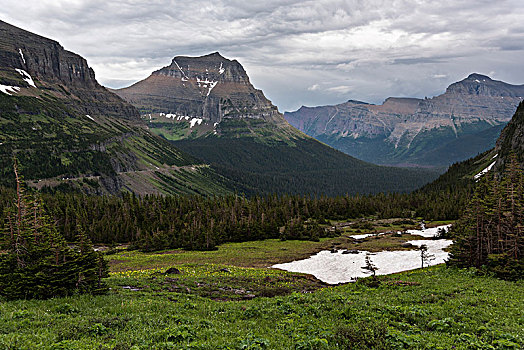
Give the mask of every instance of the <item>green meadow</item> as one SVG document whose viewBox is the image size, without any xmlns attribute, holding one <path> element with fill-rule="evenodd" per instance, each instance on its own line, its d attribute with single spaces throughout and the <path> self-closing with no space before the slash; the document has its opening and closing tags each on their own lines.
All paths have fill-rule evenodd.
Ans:
<svg viewBox="0 0 524 350">
<path fill-rule="evenodd" d="M 47 300 L 19 300 L 0 303 L 0 348 L 9 349 L 521 349 L 524 345 L 524 282 L 509 282 L 479 275 L 476 271 L 447 268 L 443 265 L 380 277 L 377 283 L 370 278 L 361 279 L 356 283 L 334 286 L 327 285 L 308 275 L 292 273 L 268 268 L 271 264 L 305 256 L 333 243 L 336 239 L 315 242 L 274 240 L 226 244 L 211 252 L 188 252 L 180 250 L 149 253 L 121 250 L 106 256 L 110 263 L 112 272 L 107 282 L 111 289 L 108 294 L 95 296 L 83 295 Z M 370 237 L 369 242 L 381 240 Z"/>
</svg>

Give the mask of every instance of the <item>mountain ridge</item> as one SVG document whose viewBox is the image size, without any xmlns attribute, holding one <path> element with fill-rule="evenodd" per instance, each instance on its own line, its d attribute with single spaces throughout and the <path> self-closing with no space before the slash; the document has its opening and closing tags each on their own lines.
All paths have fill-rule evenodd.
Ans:
<svg viewBox="0 0 524 350">
<path fill-rule="evenodd" d="M 242 65 L 236 60 L 230 60 L 224 57 L 218 51 L 210 54 L 198 57 L 182 56 L 175 56 L 170 65 L 161 68 L 152 72 L 150 76 L 125 88 L 112 90 L 124 99 L 133 104 L 145 115 L 167 122 L 166 118 L 178 121 L 192 121 L 191 129 L 198 123 L 197 128 L 203 124 L 209 126 L 206 131 L 218 134 L 222 133 L 221 122 L 232 119 L 243 119 L 249 123 L 249 133 L 266 132 L 258 129 L 261 125 L 255 121 L 271 122 L 272 125 L 276 125 L 281 133 L 291 137 L 299 135 L 294 129 L 289 126 L 277 109 L 264 95 L 262 91 L 253 87 L 247 74 Z"/>
<path fill-rule="evenodd" d="M 473 73 L 461 81 L 451 84 L 443 94 L 427 99 L 389 97 L 381 105 L 369 104 L 351 100 L 337 105 L 312 107 L 302 107 L 294 112 L 285 112 L 285 119 L 300 130 L 348 154 L 373 163 L 389 165 L 446 166 L 481 152 L 493 146 L 496 139 L 491 136 L 486 138 L 469 153 L 446 158 L 437 159 L 436 165 L 434 157 L 430 156 L 434 148 L 459 140 L 463 137 L 480 133 L 489 128 L 505 124 L 510 120 L 515 108 L 524 96 L 524 85 L 513 85 L 494 80 L 484 75 Z M 481 134 L 476 139 L 482 139 Z M 466 145 L 465 139 L 462 146 Z"/>
<path fill-rule="evenodd" d="M 12 168 L 14 155 L 21 162 L 21 170 L 30 186 L 38 188 L 58 188 L 97 194 L 118 194 L 122 192 L 177 194 L 219 194 L 232 193 L 227 187 L 227 179 L 217 174 L 209 167 L 177 149 L 171 144 L 159 137 L 150 134 L 136 109 L 115 94 L 98 84 L 93 71 L 84 58 L 63 48 L 58 42 L 29 32 L 0 21 L 0 185 L 10 185 L 14 182 Z"/>
<path fill-rule="evenodd" d="M 431 172 L 379 167 L 348 156 L 306 135 L 289 124 L 275 106 L 264 96 L 263 92 L 252 86 L 246 72 L 238 61 L 227 59 L 215 53 L 199 57 L 175 56 L 170 65 L 154 71 L 149 77 L 129 87 L 114 91 L 138 108 L 151 131 L 169 140 L 179 148 L 211 165 L 228 178 L 239 179 L 239 190 L 254 193 L 300 193 L 338 195 L 349 193 L 403 192 L 412 190 L 433 178 L 435 174 Z"/>
</svg>

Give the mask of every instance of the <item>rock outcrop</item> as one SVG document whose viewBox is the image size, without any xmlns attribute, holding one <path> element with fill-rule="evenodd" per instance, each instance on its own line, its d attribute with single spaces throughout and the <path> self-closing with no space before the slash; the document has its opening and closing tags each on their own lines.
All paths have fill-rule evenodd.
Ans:
<svg viewBox="0 0 524 350">
<path fill-rule="evenodd" d="M 206 123 L 220 123 L 225 119 L 259 119 L 266 122 L 276 123 L 284 127 L 289 127 L 277 109 L 264 95 L 262 91 L 254 88 L 241 64 L 237 61 L 224 58 L 217 52 L 205 56 L 197 57 L 178 56 L 173 59 L 171 64 L 152 73 L 149 77 L 126 88 L 114 90 L 117 94 L 140 109 L 142 113 L 162 113 L 178 117 L 201 118 Z"/>
<path fill-rule="evenodd" d="M 513 117 L 503 130 L 496 144 L 495 151 L 498 156 L 497 163 L 497 167 L 502 166 L 508 159 L 511 154 L 515 155 L 522 168 L 524 168 L 524 102 L 519 105 Z"/>
<path fill-rule="evenodd" d="M 0 85 L 21 87 L 21 95 L 39 96 L 45 93 L 61 98 L 66 105 L 72 105 L 83 113 L 91 116 L 102 115 L 136 121 L 140 120 L 137 110 L 96 82 L 94 71 L 88 65 L 86 60 L 80 56 L 64 49 L 58 42 L 29 32 L 1 21 L 0 22 Z M 34 83 L 33 91 L 22 89 L 31 87 L 24 78 L 22 71 L 26 73 Z"/>
</svg>

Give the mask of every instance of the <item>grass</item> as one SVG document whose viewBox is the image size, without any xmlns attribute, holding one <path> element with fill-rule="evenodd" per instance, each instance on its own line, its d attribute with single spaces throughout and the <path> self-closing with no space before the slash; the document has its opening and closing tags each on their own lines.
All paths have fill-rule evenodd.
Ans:
<svg viewBox="0 0 524 350">
<path fill-rule="evenodd" d="M 404 235 L 397 237 L 391 234 L 370 237 L 356 241 L 347 235 L 352 234 L 384 232 L 393 229 L 389 226 L 386 230 L 365 230 L 358 233 L 345 230 L 341 237 L 331 238 L 322 238 L 319 242 L 294 240 L 284 241 L 274 239 L 236 243 L 227 243 L 220 246 L 215 251 L 186 251 L 182 249 L 164 251 L 149 253 L 144 253 L 136 251 L 121 251 L 108 257 L 113 272 L 144 269 L 165 268 L 180 264 L 199 263 L 223 264 L 240 267 L 264 268 L 277 264 L 306 258 L 320 251 L 334 248 L 339 249 L 355 249 L 376 252 L 386 250 L 402 250 L 401 244 L 409 240 L 424 239 L 422 236 Z M 430 227 L 449 223 L 449 222 L 429 222 Z"/>
<path fill-rule="evenodd" d="M 206 252 L 167 251 L 153 254 L 134 251 L 121 251 L 107 256 L 111 263 L 111 276 L 107 281 L 111 289 L 107 295 L 95 296 L 82 295 L 59 299 L 0 302 L 0 349 L 295 349 L 521 349 L 524 343 L 524 282 L 508 282 L 477 274 L 472 270 L 449 269 L 442 265 L 398 274 L 378 277 L 378 284 L 363 278 L 356 283 L 337 286 L 328 286 L 307 275 L 265 268 L 273 263 L 292 260 L 315 251 L 325 245 L 330 246 L 338 239 L 326 239 L 319 242 L 269 240 L 221 245 L 218 250 Z M 388 237 L 368 240 L 377 247 Z M 177 267 L 172 273 L 166 274 L 167 267 Z"/>
<path fill-rule="evenodd" d="M 225 302 L 179 292 L 145 291 L 135 292 L 114 288 L 108 296 L 80 296 L 42 301 L 17 301 L 0 303 L 0 347 L 4 349 L 345 349 L 519 349 L 523 344 L 523 284 L 498 280 L 488 277 L 480 277 L 467 270 L 451 270 L 441 266 L 379 278 L 383 282 L 375 288 L 359 283 L 323 288 L 313 293 L 296 292 L 286 296 Z M 112 286 L 119 283 L 123 277 L 112 276 L 110 280 Z M 230 272 L 240 277 L 241 271 Z"/>
</svg>

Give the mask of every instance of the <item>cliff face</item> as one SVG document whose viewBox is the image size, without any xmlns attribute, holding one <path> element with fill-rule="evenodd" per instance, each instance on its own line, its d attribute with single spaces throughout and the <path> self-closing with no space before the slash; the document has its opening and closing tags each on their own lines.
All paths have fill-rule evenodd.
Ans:
<svg viewBox="0 0 524 350">
<path fill-rule="evenodd" d="M 285 117 L 291 124 L 307 134 L 323 141 L 344 152 L 364 160 L 381 164 L 405 165 L 443 166 L 468 158 L 493 146 L 500 130 L 511 118 L 515 108 L 524 96 L 524 85 L 516 86 L 493 80 L 486 76 L 478 74 L 472 74 L 465 79 L 449 86 L 444 94 L 428 99 L 402 98 L 389 98 L 381 105 L 375 105 L 354 101 L 333 106 L 303 107 L 296 112 L 286 113 Z"/>
<path fill-rule="evenodd" d="M 37 188 L 58 186 L 95 194 L 117 193 L 130 191 L 140 194 L 156 193 L 160 194 L 228 194 L 227 184 L 228 180 L 216 174 L 214 170 L 183 154 L 167 141 L 150 134 L 136 109 L 116 95 L 98 84 L 93 71 L 81 56 L 65 50 L 55 41 L 28 32 L 0 21 L 0 185 L 12 185 L 14 181 L 12 167 L 13 155 L 19 160 L 22 172 L 29 185 Z"/>
<path fill-rule="evenodd" d="M 67 105 L 73 105 L 83 113 L 94 116 L 102 115 L 131 120 L 139 121 L 139 115 L 137 111 L 117 96 L 97 83 L 94 72 L 88 65 L 86 60 L 80 56 L 66 50 L 56 41 L 34 34 L 0 21 L 0 84 L 22 88 L 18 94 L 33 96 L 41 96 L 44 92 L 59 98 Z M 27 82 L 28 77 L 32 79 L 34 86 Z"/>
<path fill-rule="evenodd" d="M 207 125 L 215 132 L 220 133 L 224 125 L 222 121 L 243 120 L 254 129 L 260 128 L 265 123 L 291 131 L 290 127 L 276 108 L 264 95 L 262 91 L 254 88 L 241 64 L 237 61 L 226 59 L 217 52 L 201 57 L 176 56 L 170 65 L 154 72 L 147 78 L 127 88 L 115 90 L 117 94 L 137 107 L 148 120 L 152 118 L 158 122 L 168 122 L 169 117 L 174 119 L 170 122 L 180 121 L 199 120 L 196 128 Z M 191 128 L 196 127 L 193 121 Z"/>
</svg>

